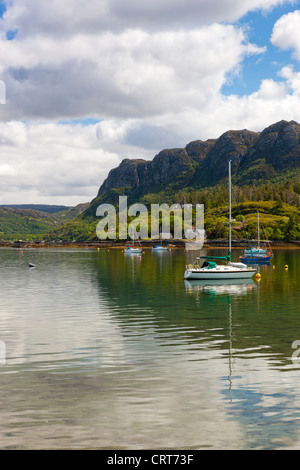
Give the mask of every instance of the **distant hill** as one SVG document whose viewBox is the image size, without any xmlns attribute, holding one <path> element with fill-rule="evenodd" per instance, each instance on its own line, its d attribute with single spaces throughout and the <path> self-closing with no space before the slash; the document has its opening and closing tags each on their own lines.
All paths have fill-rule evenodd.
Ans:
<svg viewBox="0 0 300 470">
<path fill-rule="evenodd" d="M 68 222 L 77 217 L 88 207 L 89 203 L 84 203 L 74 207 L 58 206 L 32 205 L 22 205 L 0 206 L 0 239 L 5 240 L 25 239 L 29 240 L 31 239 L 42 238 L 53 228 L 61 226 L 63 223 Z M 34 209 L 37 207 L 47 209 L 43 211 Z M 63 208 L 65 210 L 55 211 L 59 208 Z"/>
<path fill-rule="evenodd" d="M 7 207 L 13 209 L 26 209 L 35 210 L 47 213 L 52 214 L 62 211 L 68 210 L 71 206 L 55 205 L 50 205 L 30 204 L 11 204 L 5 205 L 7 204 L 2 204 L 0 207 Z"/>
</svg>

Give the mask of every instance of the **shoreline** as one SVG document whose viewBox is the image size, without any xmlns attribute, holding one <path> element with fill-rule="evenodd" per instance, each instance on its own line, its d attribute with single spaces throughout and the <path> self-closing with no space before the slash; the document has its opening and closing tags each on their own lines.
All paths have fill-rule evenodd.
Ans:
<svg viewBox="0 0 300 470">
<path fill-rule="evenodd" d="M 124 249 L 128 245 L 128 241 L 103 241 L 79 242 L 38 242 L 17 240 L 19 241 L 0 241 L 0 247 L 5 248 L 76 248 L 99 249 Z M 300 241 L 292 241 L 288 242 L 284 241 L 272 241 L 270 244 L 272 248 L 279 249 L 300 249 Z M 203 249 L 223 249 L 228 248 L 228 241 L 224 239 L 217 240 L 206 240 L 203 246 Z M 168 243 L 169 249 L 185 249 L 185 240 L 172 240 Z M 245 240 L 232 240 L 232 249 L 243 249 L 249 246 L 248 242 Z M 142 249 L 150 249 L 161 241 L 159 240 L 145 240 L 141 242 Z M 252 244 L 256 242 L 251 240 Z"/>
</svg>

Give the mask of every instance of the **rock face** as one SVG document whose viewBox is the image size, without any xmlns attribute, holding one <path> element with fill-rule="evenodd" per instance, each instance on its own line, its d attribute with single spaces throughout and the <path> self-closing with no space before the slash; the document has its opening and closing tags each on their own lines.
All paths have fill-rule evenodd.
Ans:
<svg viewBox="0 0 300 470">
<path fill-rule="evenodd" d="M 185 148 L 186 151 L 189 156 L 194 160 L 202 160 L 208 153 L 217 141 L 216 139 L 210 139 L 204 142 L 200 140 L 194 141 L 188 144 Z"/>
<path fill-rule="evenodd" d="M 263 130 L 253 147 L 249 149 L 245 158 L 241 165 L 241 168 L 248 168 L 253 162 L 264 159 L 266 164 L 272 165 L 275 170 L 284 170 L 287 166 L 292 167 L 300 166 L 300 125 L 294 121 L 288 122 L 284 121 L 280 121 Z"/>
<path fill-rule="evenodd" d="M 159 192 L 169 187 L 174 191 L 189 187 L 197 188 L 212 186 L 228 177 L 228 161 L 232 160 L 232 172 L 239 184 L 252 182 L 289 169 L 300 168 L 300 126 L 297 122 L 280 121 L 266 128 L 260 133 L 245 130 L 231 130 L 226 132 L 217 139 L 210 139 L 206 141 L 197 140 L 189 143 L 185 148 L 163 150 L 150 161 L 139 159 L 124 159 L 117 168 L 111 170 L 107 178 L 99 189 L 98 196 L 102 196 L 112 190 L 124 190 L 124 194 L 131 195 L 136 198 L 149 193 Z"/>
<path fill-rule="evenodd" d="M 161 151 L 158 155 L 156 155 L 152 162 L 152 179 L 155 186 L 167 185 L 175 181 L 181 173 L 188 171 L 191 168 L 193 161 L 186 151 L 186 149 L 175 149 L 171 150 L 165 150 Z"/>
<path fill-rule="evenodd" d="M 146 175 L 149 167 L 151 167 L 151 161 L 147 161 L 142 159 L 124 159 L 117 168 L 112 169 L 109 173 L 107 178 L 99 189 L 98 196 L 102 194 L 106 191 L 115 188 L 128 188 L 135 189 L 141 185 L 139 184 L 144 184 L 146 179 Z"/>
<path fill-rule="evenodd" d="M 253 132 L 246 130 L 242 130 L 240 131 L 228 131 L 221 135 L 220 137 L 212 147 L 199 167 L 198 173 L 199 173 L 201 177 L 201 172 L 206 172 L 211 185 L 228 176 L 228 160 L 232 161 L 231 165 L 233 174 L 237 171 L 242 160 L 245 156 L 250 148 L 256 143 L 259 137 L 258 133 Z"/>
</svg>

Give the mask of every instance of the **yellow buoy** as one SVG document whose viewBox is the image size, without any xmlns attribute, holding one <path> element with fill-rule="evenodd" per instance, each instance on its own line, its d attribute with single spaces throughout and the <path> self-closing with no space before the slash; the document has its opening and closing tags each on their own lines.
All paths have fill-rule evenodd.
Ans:
<svg viewBox="0 0 300 470">
<path fill-rule="evenodd" d="M 256 279 L 259 280 L 261 279 L 261 276 L 258 272 L 256 275 Z"/>
<path fill-rule="evenodd" d="M 285 265 L 285 269 L 287 270 L 288 269 L 288 265 Z"/>
<path fill-rule="evenodd" d="M 275 265 L 273 265 L 273 269 L 275 269 Z"/>
</svg>

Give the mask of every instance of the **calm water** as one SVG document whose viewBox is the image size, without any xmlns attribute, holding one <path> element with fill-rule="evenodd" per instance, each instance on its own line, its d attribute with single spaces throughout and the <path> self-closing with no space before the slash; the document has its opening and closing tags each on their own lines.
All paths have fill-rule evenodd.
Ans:
<svg viewBox="0 0 300 470">
<path fill-rule="evenodd" d="M 0 249 L 1 302 L 0 337 L 2 348 L 0 370 L 0 449 L 300 449 L 300 357 L 296 354 L 300 346 L 300 250 L 277 250 L 270 266 L 260 267 L 261 280 L 240 284 L 204 285 L 196 281 L 189 283 L 183 280 L 184 267 L 195 256 L 189 252 L 152 253 L 148 250 L 141 256 L 124 255 L 120 250 L 87 250 L 53 249 L 30 250 Z M 28 262 L 35 262 L 36 268 L 28 268 Z M 240 252 L 234 250 L 236 260 Z"/>
</svg>

